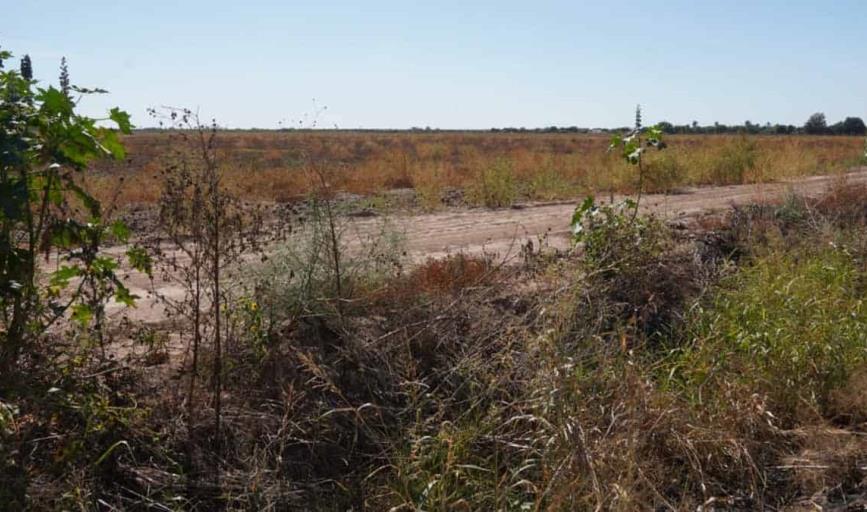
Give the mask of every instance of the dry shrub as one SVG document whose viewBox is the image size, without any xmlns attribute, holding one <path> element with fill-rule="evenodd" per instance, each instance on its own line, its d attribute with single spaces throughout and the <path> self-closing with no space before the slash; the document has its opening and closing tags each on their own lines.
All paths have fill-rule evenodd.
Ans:
<svg viewBox="0 0 867 512">
<path fill-rule="evenodd" d="M 469 258 L 454 258 L 444 264 L 430 264 L 416 276 L 435 292 L 428 300 L 409 301 L 401 294 L 380 295 L 348 310 L 341 316 L 304 316 L 263 329 L 267 334 L 268 365 L 239 362 L 233 382 L 243 385 L 244 418 L 257 418 L 256 425 L 237 424 L 235 446 L 261 447 L 258 472 L 275 475 L 267 485 L 275 486 L 282 482 L 295 482 L 294 490 L 309 507 L 330 508 L 335 505 L 380 508 L 419 501 L 423 467 L 410 474 L 395 474 L 395 469 L 411 470 L 413 457 L 405 458 L 405 448 L 429 439 L 448 424 L 460 426 L 482 416 L 509 396 L 529 369 L 518 365 L 521 335 L 500 336 L 508 324 L 520 328 L 522 323 L 517 315 L 500 309 L 492 298 L 493 282 L 483 287 L 457 287 L 477 282 L 487 263 Z M 240 448 L 231 465 L 253 471 Z M 249 382 L 259 382 L 258 388 L 249 389 Z M 391 486 L 388 482 L 402 483 L 405 487 Z"/>
<path fill-rule="evenodd" d="M 123 437 L 141 451 L 120 457 L 100 497 L 117 507 L 213 509 L 396 510 L 738 510 L 778 509 L 815 493 L 831 505 L 862 489 L 863 437 L 830 429 L 827 421 L 849 426 L 862 421 L 863 364 L 852 366 L 846 378 L 837 379 L 835 362 L 864 350 L 850 310 L 858 304 L 859 279 L 829 270 L 838 260 L 813 261 L 803 249 L 817 240 L 787 246 L 745 247 L 740 272 L 718 287 L 718 264 L 729 252 L 696 249 L 653 220 L 620 218 L 604 223 L 581 255 L 562 258 L 533 273 L 492 266 L 487 259 L 460 255 L 428 262 L 404 272 L 363 273 L 336 298 L 319 250 L 266 275 L 271 295 L 253 293 L 233 310 L 224 408 L 226 444 L 217 454 L 199 426 L 188 437 L 164 381 L 140 401 L 153 407 L 147 428 Z M 744 209 L 732 216 L 731 244 L 759 244 L 755 224 L 796 226 L 807 209 L 796 202 L 784 207 Z M 815 374 L 833 376 L 825 402 L 804 407 L 810 414 L 789 414 L 783 407 L 786 395 L 824 399 L 811 385 Z M 214 474 L 191 474 L 175 461 L 194 456 Z M 731 355 L 770 330 L 776 335 L 761 350 Z M 804 359 L 802 348 L 820 347 L 827 337 L 841 342 Z M 758 258 L 789 249 L 788 266 Z"/>
<path fill-rule="evenodd" d="M 408 280 L 418 293 L 457 293 L 467 288 L 486 284 L 489 280 L 493 271 L 492 261 L 488 257 L 458 254 L 439 259 L 429 259 L 424 263 L 411 271 Z"/>
<path fill-rule="evenodd" d="M 750 175 L 755 173 L 755 169 L 759 156 L 760 149 L 756 140 L 744 137 L 727 141 L 719 147 L 716 153 L 712 158 L 708 170 L 708 183 L 719 184 L 740 184 L 745 182 Z"/>
<path fill-rule="evenodd" d="M 441 164 L 437 164 L 418 168 L 412 176 L 412 187 L 414 188 L 418 202 L 425 210 L 435 210 L 443 206 L 443 196 L 445 189 L 445 185 L 449 179 Z"/>
<path fill-rule="evenodd" d="M 867 224 L 867 184 L 850 184 L 844 177 L 834 181 L 826 194 L 820 197 L 815 203 L 816 210 L 836 225 L 845 226 L 851 226 Z"/>
<path fill-rule="evenodd" d="M 503 269 L 494 265 L 491 257 L 470 255 L 461 253 L 439 258 L 431 258 L 384 282 L 374 282 L 372 286 L 357 291 L 365 304 L 385 304 L 402 303 L 413 305 L 432 300 L 441 300 L 460 297 L 462 293 L 471 292 L 478 288 L 485 288 L 501 278 L 500 273 Z"/>
<path fill-rule="evenodd" d="M 602 206 L 586 215 L 580 235 L 583 246 L 582 260 L 584 275 L 575 297 L 574 316 L 569 326 L 578 337 L 594 336 L 630 344 L 647 340 L 663 338 L 672 331 L 684 306 L 699 290 L 705 277 L 692 245 L 679 243 L 670 229 L 654 217 L 632 218 L 631 210 L 616 206 Z"/>
<path fill-rule="evenodd" d="M 644 191 L 648 193 L 670 193 L 674 192 L 684 184 L 687 170 L 683 162 L 687 156 L 684 150 L 677 150 L 673 148 L 666 151 L 660 152 L 650 153 L 646 163 Z"/>
</svg>

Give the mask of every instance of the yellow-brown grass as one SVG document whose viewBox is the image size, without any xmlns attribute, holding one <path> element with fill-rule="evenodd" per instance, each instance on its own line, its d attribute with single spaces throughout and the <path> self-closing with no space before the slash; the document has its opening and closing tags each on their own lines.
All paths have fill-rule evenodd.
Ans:
<svg viewBox="0 0 867 512">
<path fill-rule="evenodd" d="M 451 187 L 471 191 L 494 187 L 502 199 L 547 200 L 568 198 L 591 192 L 608 191 L 633 192 L 637 182 L 634 169 L 607 153 L 608 135 L 462 132 L 409 133 L 337 132 L 300 132 L 227 132 L 219 134 L 225 180 L 230 189 L 245 199 L 282 201 L 304 196 L 314 186 L 305 170 L 309 163 L 331 167 L 340 182 L 334 185 L 349 193 L 372 194 L 395 188 L 415 188 L 422 206 L 437 207 L 444 191 Z M 682 135 L 668 137 L 669 150 L 648 155 L 650 191 L 670 191 L 693 185 L 770 181 L 793 176 L 835 172 L 858 163 L 863 151 L 863 139 L 856 137 Z M 120 186 L 119 203 L 153 202 L 159 194 L 156 176 L 165 163 L 171 138 L 165 133 L 141 132 L 126 138 L 129 159 L 121 164 L 102 163 L 88 176 L 88 185 L 102 198 L 112 197 Z M 487 195 L 470 193 L 467 200 L 485 204 Z M 489 183 L 493 177 L 503 183 Z"/>
</svg>

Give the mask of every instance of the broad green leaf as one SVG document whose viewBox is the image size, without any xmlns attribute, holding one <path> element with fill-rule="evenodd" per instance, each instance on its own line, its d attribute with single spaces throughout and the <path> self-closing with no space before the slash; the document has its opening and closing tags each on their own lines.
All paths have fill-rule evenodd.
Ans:
<svg viewBox="0 0 867 512">
<path fill-rule="evenodd" d="M 106 277 L 110 276 L 119 266 L 117 261 L 113 258 L 105 256 L 101 256 L 94 259 L 91 265 L 92 271 Z"/>
<path fill-rule="evenodd" d="M 126 157 L 126 152 L 125 148 L 118 138 L 116 133 L 110 130 L 105 129 L 100 131 L 100 139 L 101 145 L 105 151 L 109 153 L 115 160 L 121 160 Z"/>
<path fill-rule="evenodd" d="M 71 279 L 77 277 L 81 274 L 81 269 L 77 266 L 67 266 L 62 266 L 51 274 L 50 283 L 53 287 L 65 288 Z"/>
<path fill-rule="evenodd" d="M 587 214 L 595 210 L 596 208 L 594 197 L 592 195 L 586 197 L 582 203 L 578 206 L 573 214 L 571 224 L 576 241 L 580 241 L 582 234 L 582 224 Z"/>
<path fill-rule="evenodd" d="M 37 98 L 42 101 L 41 107 L 41 111 L 45 114 L 51 117 L 58 116 L 67 117 L 72 115 L 74 105 L 69 97 L 61 91 L 53 87 L 48 87 L 50 88 L 41 90 Z"/>
<path fill-rule="evenodd" d="M 126 254 L 130 264 L 134 269 L 146 273 L 150 278 L 152 275 L 152 259 L 145 249 L 139 246 L 134 246 L 129 248 Z"/>
<path fill-rule="evenodd" d="M 80 224 L 72 220 L 65 222 L 60 222 L 51 227 L 51 241 L 54 246 L 63 249 L 68 249 L 78 244 L 82 240 L 80 235 L 82 227 Z"/>
<path fill-rule="evenodd" d="M 60 206 L 63 202 L 63 191 L 57 171 L 59 165 L 53 164 L 46 170 L 44 175 L 33 175 L 31 182 L 31 195 L 35 201 L 41 202 L 44 193 L 47 200 L 56 206 Z"/>
<path fill-rule="evenodd" d="M 115 292 L 114 298 L 118 303 L 122 303 L 128 307 L 135 307 L 135 300 L 139 298 L 137 295 L 131 294 L 128 288 L 118 282 L 117 283 L 117 288 Z"/>
<path fill-rule="evenodd" d="M 122 133 L 127 134 L 131 133 L 133 126 L 130 121 L 130 117 L 128 113 L 119 109 L 120 108 L 115 107 L 110 110 L 110 119 L 116 123 L 118 128 Z"/>
</svg>

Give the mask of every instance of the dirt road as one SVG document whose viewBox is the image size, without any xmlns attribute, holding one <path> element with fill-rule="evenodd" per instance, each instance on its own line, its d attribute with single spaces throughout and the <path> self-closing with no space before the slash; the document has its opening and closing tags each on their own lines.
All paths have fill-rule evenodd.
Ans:
<svg viewBox="0 0 867 512">
<path fill-rule="evenodd" d="M 537 244 L 539 237 L 547 234 L 547 242 L 550 246 L 563 249 L 569 246 L 569 222 L 578 200 L 567 202 L 519 205 L 513 208 L 496 210 L 480 209 L 451 210 L 427 214 L 398 216 L 391 219 L 398 231 L 404 234 L 408 256 L 416 262 L 453 253 L 492 253 L 501 258 L 516 257 L 520 252 L 520 246 L 530 240 Z M 819 194 L 840 177 L 828 176 L 817 176 L 769 184 L 725 186 L 689 189 L 674 195 L 647 195 L 642 200 L 642 210 L 669 219 L 694 217 L 698 214 L 725 209 L 735 205 L 773 200 L 784 196 L 789 190 L 805 195 Z M 127 283 L 132 292 L 140 296 L 137 308 L 130 310 L 112 304 L 109 309 L 112 316 L 125 314 L 135 321 L 158 322 L 164 318 L 164 313 L 148 291 L 150 284 L 144 276 L 132 273 Z M 351 220 L 350 230 L 360 235 L 377 232 L 381 227 L 381 220 L 376 218 L 358 218 Z M 183 296 L 183 290 L 170 283 L 156 282 L 158 292 L 167 296 L 179 298 Z M 845 177 L 849 184 L 867 183 L 867 167 L 848 173 Z M 108 250 L 119 255 L 125 248 L 117 247 Z"/>
<path fill-rule="evenodd" d="M 549 233 L 549 244 L 562 249 L 568 245 L 569 225 L 574 209 L 580 200 L 550 204 L 531 204 L 509 209 L 495 210 L 476 209 L 417 215 L 398 220 L 405 230 L 408 250 L 413 259 L 437 257 L 456 252 L 492 252 L 503 255 L 510 250 L 515 251 L 520 244 L 530 240 L 536 242 L 537 236 Z M 646 195 L 641 202 L 643 213 L 653 213 L 665 219 L 694 216 L 700 213 L 726 209 L 734 205 L 772 200 L 782 197 L 790 190 L 807 196 L 822 193 L 838 176 L 816 176 L 772 184 L 740 185 L 689 189 L 674 195 Z M 849 184 L 867 183 L 867 167 L 845 175 Z M 608 196 L 597 198 L 604 202 Z"/>
</svg>

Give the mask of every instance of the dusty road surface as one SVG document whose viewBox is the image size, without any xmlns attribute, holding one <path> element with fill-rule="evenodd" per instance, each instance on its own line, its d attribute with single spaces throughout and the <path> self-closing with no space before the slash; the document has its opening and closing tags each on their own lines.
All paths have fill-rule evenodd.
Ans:
<svg viewBox="0 0 867 512">
<path fill-rule="evenodd" d="M 580 200 L 567 202 L 520 205 L 514 208 L 494 210 L 480 209 L 449 210 L 437 213 L 395 216 L 390 220 L 405 237 L 405 246 L 409 257 L 416 262 L 461 252 L 494 254 L 501 258 L 516 257 L 520 252 L 520 247 L 529 240 L 537 244 L 540 236 L 547 235 L 548 246 L 562 249 L 569 246 L 569 223 L 576 205 Z M 818 176 L 768 184 L 724 186 L 688 189 L 673 195 L 646 195 L 641 202 L 643 212 L 656 214 L 664 219 L 687 218 L 709 212 L 726 209 L 734 205 L 775 200 L 792 191 L 804 195 L 814 195 L 820 193 L 837 180 L 845 179 L 848 184 L 867 184 L 867 168 L 862 168 L 843 176 Z M 149 291 L 152 286 L 145 276 L 132 272 L 127 282 L 132 292 L 140 297 L 136 308 L 131 310 L 118 305 L 110 305 L 109 314 L 113 316 L 126 315 L 133 320 L 157 323 L 165 318 L 165 313 Z M 357 218 L 350 220 L 349 231 L 361 235 L 374 233 L 381 229 L 381 220 L 376 218 Z M 183 290 L 171 283 L 156 281 L 154 285 L 159 294 L 180 299 L 183 295 Z M 107 252 L 121 254 L 126 248 L 114 247 Z"/>
</svg>

